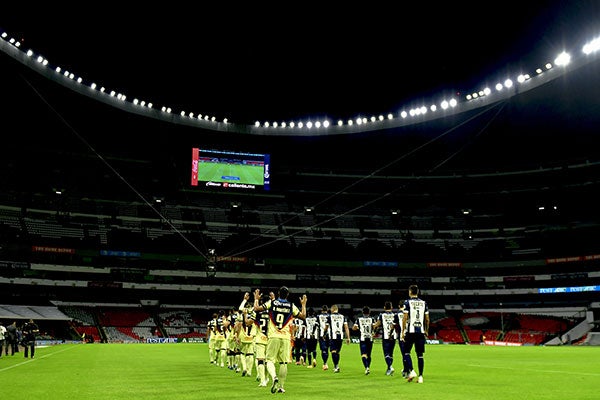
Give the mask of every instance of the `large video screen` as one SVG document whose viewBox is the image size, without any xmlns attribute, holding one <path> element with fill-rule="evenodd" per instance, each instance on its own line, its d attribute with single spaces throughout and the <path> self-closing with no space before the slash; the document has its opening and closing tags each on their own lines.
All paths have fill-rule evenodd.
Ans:
<svg viewBox="0 0 600 400">
<path fill-rule="evenodd" d="M 197 148 L 192 148 L 191 186 L 204 186 L 208 188 L 238 189 L 249 190 L 270 190 L 270 155 L 217 150 L 212 150 Z"/>
</svg>

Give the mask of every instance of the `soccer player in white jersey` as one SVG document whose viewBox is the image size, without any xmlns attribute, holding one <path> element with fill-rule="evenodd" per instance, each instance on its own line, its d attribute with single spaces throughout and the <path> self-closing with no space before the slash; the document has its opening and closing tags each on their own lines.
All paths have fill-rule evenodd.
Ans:
<svg viewBox="0 0 600 400">
<path fill-rule="evenodd" d="M 327 305 L 322 305 L 321 313 L 317 315 L 319 326 L 319 347 L 321 352 L 321 356 L 323 363 L 323 370 L 328 370 L 329 346 L 329 339 L 328 332 L 326 332 L 326 328 L 329 317 L 329 309 Z"/>
<path fill-rule="evenodd" d="M 384 310 L 378 317 L 374 325 L 374 329 L 381 329 L 382 333 L 382 347 L 385 361 L 387 366 L 386 375 L 390 376 L 394 374 L 393 361 L 393 354 L 397 337 L 397 331 L 395 328 L 394 323 L 395 315 L 392 309 L 392 301 L 384 301 Z"/>
<path fill-rule="evenodd" d="M 305 320 L 297 318 L 294 318 L 293 323 L 293 356 L 296 365 L 305 365 L 306 355 L 306 327 Z"/>
<path fill-rule="evenodd" d="M 334 365 L 334 373 L 339 373 L 340 371 L 339 365 L 340 357 L 343 341 L 345 335 L 347 344 L 350 344 L 350 336 L 348 323 L 346 317 L 340 313 L 338 306 L 334 304 L 331 307 L 331 311 L 326 328 L 326 332 L 328 333 L 330 338 L 329 347 L 331 353 L 331 357 Z"/>
<path fill-rule="evenodd" d="M 405 306 L 404 304 L 404 300 L 401 300 L 398 306 L 398 311 L 395 315 L 394 323 L 397 330 L 398 343 L 403 364 L 402 377 L 407 378 L 409 374 L 410 370 L 406 358 L 405 353 L 405 341 L 403 331 L 403 319 Z"/>
<path fill-rule="evenodd" d="M 267 365 L 267 371 L 271 377 L 273 382 L 270 393 L 285 392 L 284 386 L 288 370 L 287 364 L 291 362 L 291 330 L 293 318 L 298 318 L 305 319 L 306 315 L 306 310 L 307 296 L 303 295 L 300 299 L 301 309 L 287 299 L 289 294 L 289 289 L 283 285 L 278 292 L 278 298 L 273 300 L 269 300 L 262 305 L 258 304 L 262 294 L 259 289 L 256 289 L 254 295 L 255 302 L 254 307 L 254 312 L 260 312 L 265 310 L 269 311 L 268 338 L 266 351 Z M 279 364 L 279 369 L 277 372 L 275 364 Z"/>
<path fill-rule="evenodd" d="M 425 345 L 430 323 L 428 306 L 426 302 L 419 297 L 419 289 L 417 285 L 411 285 L 409 288 L 409 297 L 404 303 L 403 327 L 402 332 L 404 334 L 405 348 L 405 357 L 409 371 L 407 381 L 411 382 L 417 375 L 414 370 L 411 355 L 411 351 L 414 346 L 417 357 L 419 372 L 417 382 L 423 384 L 424 361 Z"/>
<path fill-rule="evenodd" d="M 360 350 L 362 362 L 365 368 L 365 375 L 370 375 L 370 370 L 373 341 L 373 326 L 375 322 L 374 318 L 370 315 L 370 309 L 368 306 L 364 306 L 362 310 L 362 315 L 356 318 L 352 328 L 355 331 L 359 331 L 360 336 L 359 341 Z"/>
<path fill-rule="evenodd" d="M 307 368 L 314 368 L 317 364 L 316 358 L 317 356 L 316 352 L 319 335 L 319 324 L 313 308 L 308 309 L 308 314 L 305 320 L 306 330 L 306 349 L 307 359 L 306 357 L 307 364 Z"/>
</svg>

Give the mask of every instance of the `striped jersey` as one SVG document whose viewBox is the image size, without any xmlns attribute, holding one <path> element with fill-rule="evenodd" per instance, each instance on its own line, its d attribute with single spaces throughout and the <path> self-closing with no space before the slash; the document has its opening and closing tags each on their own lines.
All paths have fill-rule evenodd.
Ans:
<svg viewBox="0 0 600 400">
<path fill-rule="evenodd" d="M 328 338 L 328 334 L 326 334 L 325 329 L 327 325 L 329 317 L 329 313 L 321 313 L 316 317 L 318 318 L 319 326 L 319 336 L 323 338 Z"/>
<path fill-rule="evenodd" d="M 372 327 L 374 322 L 374 318 L 368 315 L 359 316 L 355 321 L 354 325 L 358 328 L 360 336 L 360 340 L 363 341 L 368 340 L 372 340 L 373 336 L 373 329 Z"/>
<path fill-rule="evenodd" d="M 383 339 L 397 339 L 397 333 L 394 322 L 395 318 L 395 313 L 391 311 L 385 311 L 379 314 L 378 320 L 381 322 L 382 336 Z"/>
<path fill-rule="evenodd" d="M 425 333 L 424 329 L 425 319 L 425 315 L 429 314 L 428 306 L 425 301 L 417 297 L 418 298 L 410 298 L 405 301 L 404 315 L 407 315 L 408 319 L 406 327 L 406 333 Z"/>
<path fill-rule="evenodd" d="M 294 337 L 297 339 L 304 339 L 306 336 L 306 325 L 304 320 L 298 318 L 294 318 L 293 323 L 296 327 Z"/>
<path fill-rule="evenodd" d="M 330 313 L 328 325 L 329 326 L 328 331 L 330 339 L 344 339 L 345 326 L 347 326 L 347 321 L 345 316 L 341 314 L 337 313 Z"/>
<path fill-rule="evenodd" d="M 319 337 L 319 325 L 317 317 L 313 316 L 308 316 L 310 317 L 306 317 L 305 321 L 306 327 L 306 338 L 309 339 L 318 339 Z"/>
</svg>

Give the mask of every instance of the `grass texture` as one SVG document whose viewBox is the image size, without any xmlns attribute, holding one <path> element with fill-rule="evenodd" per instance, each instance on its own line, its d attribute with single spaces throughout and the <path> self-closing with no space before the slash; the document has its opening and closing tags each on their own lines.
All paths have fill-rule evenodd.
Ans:
<svg viewBox="0 0 600 400">
<path fill-rule="evenodd" d="M 497 347 L 472 345 L 428 345 L 426 349 L 424 384 L 407 383 L 401 376 L 401 360 L 398 347 L 394 356 L 395 375 L 387 377 L 380 344 L 375 343 L 370 376 L 365 375 L 357 344 L 344 345 L 341 352 L 340 373 L 334 373 L 329 359 L 329 371 L 323 371 L 319 353 L 317 368 L 311 369 L 290 363 L 285 393 L 270 394 L 270 387 L 258 387 L 254 371 L 251 377 L 243 377 L 238 373 L 209 363 L 207 344 L 192 343 L 164 344 L 66 344 L 37 348 L 35 359 L 24 358 L 22 352 L 0 358 L 0 379 L 3 383 L 2 397 L 8 399 L 30 399 L 59 400 L 72 399 L 135 400 L 242 399 L 272 397 L 313 400 L 390 398 L 395 399 L 429 399 L 462 400 L 466 399 L 519 400 L 531 399 L 542 400 L 597 400 L 600 395 L 600 347 L 576 346 L 554 346 Z M 413 361 L 416 367 L 416 359 L 413 353 Z"/>
</svg>

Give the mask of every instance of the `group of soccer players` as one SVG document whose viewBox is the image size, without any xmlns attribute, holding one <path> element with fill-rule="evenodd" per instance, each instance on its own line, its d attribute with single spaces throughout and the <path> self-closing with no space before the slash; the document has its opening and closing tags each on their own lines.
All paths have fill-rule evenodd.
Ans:
<svg viewBox="0 0 600 400">
<path fill-rule="evenodd" d="M 334 373 L 339 373 L 340 369 L 339 362 L 342 345 L 345 339 L 347 344 L 350 344 L 350 333 L 348 321 L 346 317 L 340 313 L 337 305 L 332 305 L 330 310 L 327 305 L 323 305 L 320 314 L 316 315 L 313 309 L 309 309 L 307 317 L 303 320 L 299 319 L 294 320 L 293 355 L 297 365 L 305 365 L 305 361 L 308 368 L 314 368 L 317 364 L 317 346 L 318 344 L 323 364 L 323 370 L 329 370 L 328 362 L 330 354 L 334 369 Z"/>
<path fill-rule="evenodd" d="M 317 315 L 313 309 L 306 310 L 307 296 L 300 297 L 300 308 L 288 300 L 289 290 L 284 286 L 276 293 L 262 294 L 258 288 L 254 292 L 254 303 L 250 299 L 250 293 L 246 293 L 239 307 L 231 309 L 228 315 L 221 309 L 208 324 L 209 354 L 211 363 L 241 372 L 243 376 L 252 376 L 254 365 L 259 386 L 266 387 L 271 379 L 271 393 L 285 393 L 284 385 L 287 377 L 287 365 L 295 360 L 297 365 L 306 365 L 309 369 L 317 366 L 317 345 L 320 351 L 323 371 L 329 369 L 328 361 L 331 356 L 334 373 L 340 373 L 340 354 L 344 340 L 350 345 L 350 326 L 346 317 L 340 313 L 337 305 L 323 306 Z M 365 368 L 365 375 L 370 374 L 373 340 L 376 332 L 381 331 L 383 353 L 387 366 L 386 375 L 393 375 L 393 353 L 397 341 L 400 348 L 403 363 L 402 374 L 407 381 L 423 382 L 425 343 L 429 327 L 428 303 L 419 298 L 419 288 L 412 284 L 409 288 L 409 298 L 401 302 L 397 312 L 393 312 L 391 302 L 385 302 L 383 312 L 373 318 L 369 307 L 365 306 L 361 315 L 355 319 L 351 329 L 358 332 L 362 362 Z M 413 346 L 417 357 L 419 375 L 414 371 L 411 355 Z"/>
<path fill-rule="evenodd" d="M 264 348 L 267 343 L 267 335 L 268 313 L 257 313 L 253 311 L 253 305 L 249 300 L 250 294 L 246 292 L 239 308 L 232 307 L 228 314 L 223 310 L 219 310 L 207 324 L 207 331 L 210 362 L 218 366 L 227 368 L 236 372 L 242 371 L 242 376 L 251 376 L 255 365 L 257 370 L 257 377 L 260 381 L 260 386 L 266 386 L 267 382 L 265 375 L 265 359 Z"/>
<path fill-rule="evenodd" d="M 285 393 L 284 387 L 287 376 L 287 364 L 291 362 L 291 339 L 293 335 L 293 319 L 306 319 L 306 311 L 307 295 L 300 297 L 301 309 L 288 300 L 289 291 L 287 287 L 283 286 L 278 290 L 277 297 L 274 293 L 262 294 L 258 288 L 254 293 L 254 302 L 250 303 L 250 293 L 245 293 L 241 305 L 227 316 L 222 310 L 208 323 L 209 339 L 209 354 L 211 362 L 223 368 L 227 363 L 228 369 L 242 370 L 242 376 L 251 376 L 254 363 L 256 363 L 258 386 L 267 386 L 268 381 L 267 375 L 272 379 L 271 393 Z"/>
</svg>

